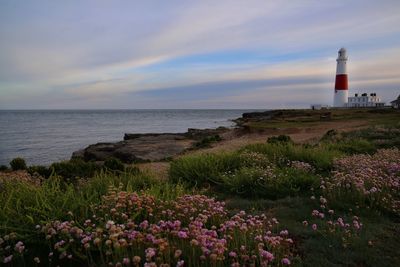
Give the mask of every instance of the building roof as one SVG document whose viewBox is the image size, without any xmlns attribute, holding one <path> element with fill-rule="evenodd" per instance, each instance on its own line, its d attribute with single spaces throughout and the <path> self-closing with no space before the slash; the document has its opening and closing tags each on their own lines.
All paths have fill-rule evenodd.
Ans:
<svg viewBox="0 0 400 267">
<path fill-rule="evenodd" d="M 399 95 L 396 100 L 391 101 L 390 103 L 393 104 L 400 104 L 400 95 Z"/>
</svg>

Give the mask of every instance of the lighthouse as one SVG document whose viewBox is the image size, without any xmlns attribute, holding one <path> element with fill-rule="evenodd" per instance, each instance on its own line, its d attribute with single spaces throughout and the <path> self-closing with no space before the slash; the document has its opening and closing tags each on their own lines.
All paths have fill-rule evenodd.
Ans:
<svg viewBox="0 0 400 267">
<path fill-rule="evenodd" d="M 334 96 L 334 107 L 345 107 L 348 101 L 348 87 L 347 64 L 347 52 L 345 48 L 341 48 L 338 52 L 337 64 L 336 73 L 335 87 Z"/>
</svg>

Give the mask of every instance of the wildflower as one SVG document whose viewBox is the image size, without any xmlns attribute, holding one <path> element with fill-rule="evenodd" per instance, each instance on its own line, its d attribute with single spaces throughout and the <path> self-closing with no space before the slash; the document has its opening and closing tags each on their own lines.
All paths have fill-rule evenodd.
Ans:
<svg viewBox="0 0 400 267">
<path fill-rule="evenodd" d="M 93 242 L 96 246 L 99 246 L 101 242 L 101 239 L 99 238 L 95 238 Z"/>
<path fill-rule="evenodd" d="M 11 255 L 9 256 L 4 258 L 3 263 L 6 263 L 4 264 L 11 262 L 13 257 L 13 255 Z"/>
<path fill-rule="evenodd" d="M 198 246 L 199 244 L 199 242 L 197 240 L 193 239 L 190 241 L 190 244 L 193 246 Z"/>
<path fill-rule="evenodd" d="M 132 259 L 133 264 L 138 265 L 139 264 L 141 260 L 140 256 L 134 256 Z"/>
<path fill-rule="evenodd" d="M 16 251 L 21 254 L 24 250 L 25 248 L 24 244 L 22 243 L 24 242 L 19 241 L 15 246 L 15 251 Z"/>
<path fill-rule="evenodd" d="M 317 230 L 317 226 L 318 225 L 314 224 L 313 223 L 312 228 L 314 231 Z"/>
<path fill-rule="evenodd" d="M 270 262 L 271 261 L 274 259 L 274 255 L 271 253 L 265 250 L 260 250 L 260 253 L 261 257 L 265 259 Z"/>
<path fill-rule="evenodd" d="M 33 259 L 35 263 L 39 264 L 40 262 L 40 261 L 39 257 L 36 257 Z"/>
<path fill-rule="evenodd" d="M 217 259 L 217 254 L 214 254 L 214 253 L 210 255 L 210 260 L 212 261 L 216 261 Z"/>
<path fill-rule="evenodd" d="M 149 259 L 150 259 L 156 255 L 156 250 L 153 248 L 147 248 L 145 252 L 146 254 L 146 258 Z"/>
<path fill-rule="evenodd" d="M 287 258 L 283 258 L 281 261 L 283 265 L 290 265 L 291 263 L 289 259 Z"/>
<path fill-rule="evenodd" d="M 302 222 L 304 226 L 308 226 L 308 221 L 305 220 Z"/>
<path fill-rule="evenodd" d="M 182 252 L 182 250 L 176 250 L 174 256 L 175 258 L 179 258 L 181 256 Z"/>
<path fill-rule="evenodd" d="M 123 258 L 123 262 L 122 260 L 123 265 L 124 265 L 128 266 L 130 263 L 130 259 L 128 258 Z"/>
<path fill-rule="evenodd" d="M 176 267 L 180 267 L 184 266 L 184 260 L 180 260 L 179 262 L 178 260 Z"/>
<path fill-rule="evenodd" d="M 236 258 L 237 257 L 237 253 L 233 251 L 231 251 L 230 253 L 229 251 L 229 256 L 233 258 Z"/>
<path fill-rule="evenodd" d="M 289 234 L 288 231 L 289 230 L 282 230 L 280 233 L 281 236 L 287 236 Z"/>
<path fill-rule="evenodd" d="M 188 236 L 186 232 L 184 231 L 179 231 L 178 233 L 178 237 L 182 239 L 184 239 L 188 238 Z"/>
</svg>

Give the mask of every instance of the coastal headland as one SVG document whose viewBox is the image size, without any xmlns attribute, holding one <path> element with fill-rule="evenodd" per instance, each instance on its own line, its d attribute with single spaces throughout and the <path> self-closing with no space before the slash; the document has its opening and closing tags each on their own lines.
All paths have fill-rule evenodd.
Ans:
<svg viewBox="0 0 400 267">
<path fill-rule="evenodd" d="M 280 110 L 246 113 L 236 120 L 234 128 L 190 129 L 185 133 L 141 134 L 127 133 L 120 142 L 94 144 L 74 153 L 71 160 L 53 163 L 49 166 L 27 166 L 23 158 L 16 158 L 0 170 L 0 262 L 14 266 L 24 266 L 42 263 L 48 266 L 140 266 L 175 266 L 182 262 L 189 266 L 282 266 L 399 266 L 400 174 L 400 110 L 384 108 L 378 109 Z"/>
<path fill-rule="evenodd" d="M 244 113 L 241 117 L 234 120 L 236 125 L 232 128 L 221 127 L 214 129 L 189 129 L 184 133 L 149 133 L 145 134 L 125 133 L 124 140 L 118 142 L 93 144 L 72 154 L 72 159 L 82 159 L 86 161 L 96 161 L 101 162 L 110 157 L 115 157 L 127 164 L 136 163 L 143 168 L 156 166 L 165 169 L 170 159 L 184 155 L 198 153 L 209 153 L 221 151 L 231 151 L 252 143 L 264 142 L 269 137 L 277 135 L 289 135 L 296 143 L 317 142 L 328 130 L 334 130 L 340 132 L 346 132 L 391 122 L 396 123 L 400 118 L 400 110 L 390 108 L 382 109 L 370 108 L 362 108 L 358 109 L 335 109 L 315 110 L 303 109 L 273 110 L 261 112 Z"/>
</svg>

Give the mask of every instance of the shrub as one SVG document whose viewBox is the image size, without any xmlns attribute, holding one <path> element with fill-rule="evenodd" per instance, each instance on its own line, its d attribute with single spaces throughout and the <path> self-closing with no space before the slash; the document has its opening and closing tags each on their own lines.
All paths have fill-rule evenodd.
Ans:
<svg viewBox="0 0 400 267">
<path fill-rule="evenodd" d="M 357 154 L 372 154 L 376 152 L 377 148 L 373 143 L 366 140 L 358 139 L 354 139 L 356 140 L 343 141 L 335 143 L 333 143 L 325 144 L 324 147 L 330 150 L 336 150 L 350 155 Z"/>
<path fill-rule="evenodd" d="M 218 135 L 212 135 L 214 136 L 209 136 L 202 139 L 194 144 L 194 147 L 199 148 L 203 148 L 208 147 L 213 143 L 221 141 L 223 139 Z"/>
<path fill-rule="evenodd" d="M 290 136 L 284 135 L 278 135 L 280 136 L 275 136 L 268 138 L 267 143 L 272 144 L 289 144 L 293 144 L 293 142 Z"/>
<path fill-rule="evenodd" d="M 346 133 L 343 133 L 344 138 L 349 142 L 355 139 L 361 139 L 366 140 L 373 144 L 378 148 L 390 148 L 395 147 L 400 148 L 400 124 L 395 125 L 387 126 L 378 126 L 359 130 Z"/>
<path fill-rule="evenodd" d="M 171 162 L 169 173 L 169 176 L 172 182 L 180 182 L 178 181 L 186 182 L 192 185 L 202 185 L 206 183 L 217 184 L 220 182 L 220 174 L 224 172 L 235 170 L 241 166 L 241 158 L 239 153 L 235 152 L 233 153 L 208 154 L 184 156 Z"/>
<path fill-rule="evenodd" d="M 43 177 L 44 178 L 49 178 L 51 175 L 53 170 L 50 168 L 45 167 L 45 166 L 38 165 L 36 166 L 29 166 L 27 170 L 30 175 L 34 175 L 36 173 Z"/>
<path fill-rule="evenodd" d="M 264 198 L 275 199 L 284 197 L 297 195 L 309 192 L 311 188 L 319 179 L 311 173 L 289 167 L 285 168 L 278 168 L 271 164 L 268 168 L 252 167 L 244 167 L 236 171 L 236 172 L 223 174 L 221 179 L 223 180 L 222 188 L 236 195 L 252 198 Z"/>
<path fill-rule="evenodd" d="M 125 167 L 121 160 L 120 160 L 116 158 L 113 157 L 106 159 L 103 166 L 106 169 L 112 171 L 124 171 Z"/>
<path fill-rule="evenodd" d="M 329 130 L 324 134 L 320 140 L 320 141 L 325 142 L 330 142 L 339 140 L 341 137 L 338 131 L 334 129 L 330 129 L 332 130 Z"/>
<path fill-rule="evenodd" d="M 0 171 L 7 171 L 8 169 L 9 168 L 5 165 L 0 165 Z"/>
<path fill-rule="evenodd" d="M 25 160 L 23 158 L 17 157 L 18 158 L 14 158 L 10 163 L 10 167 L 11 165 L 12 170 L 16 171 L 17 170 L 26 170 L 27 168 Z"/>
<path fill-rule="evenodd" d="M 80 159 L 73 159 L 73 160 L 54 163 L 51 166 L 55 173 L 56 174 L 66 179 L 66 180 L 73 181 L 77 179 L 75 178 L 87 178 L 92 177 L 95 173 L 95 172 L 100 170 L 101 168 L 93 162 L 86 162 Z"/>
</svg>

